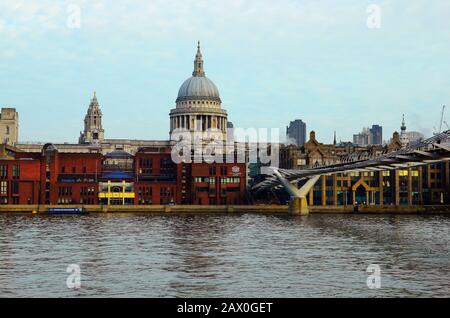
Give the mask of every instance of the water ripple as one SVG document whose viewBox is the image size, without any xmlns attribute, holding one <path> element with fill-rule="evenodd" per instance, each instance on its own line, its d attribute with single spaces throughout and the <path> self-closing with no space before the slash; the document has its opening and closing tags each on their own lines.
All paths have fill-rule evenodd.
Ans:
<svg viewBox="0 0 450 318">
<path fill-rule="evenodd" d="M 306 218 L 247 214 L 241 215 L 186 215 L 182 216 L 96 215 L 81 217 L 56 217 L 0 215 L 0 297 L 124 297 L 371 297 L 447 297 L 450 293 L 450 218 L 441 216 L 402 216 L 312 215 Z M 66 288 L 66 269 L 69 264 L 81 265 L 82 289 L 74 291 Z M 367 274 L 366 269 L 369 264 L 379 264 L 382 272 L 382 289 L 372 290 L 366 287 Z"/>
</svg>

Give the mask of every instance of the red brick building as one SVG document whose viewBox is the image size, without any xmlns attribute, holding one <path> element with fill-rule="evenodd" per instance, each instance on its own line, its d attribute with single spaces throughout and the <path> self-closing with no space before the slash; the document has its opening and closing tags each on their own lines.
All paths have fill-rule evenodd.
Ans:
<svg viewBox="0 0 450 318">
<path fill-rule="evenodd" d="M 191 189 L 191 201 L 193 204 L 204 205 L 234 205 L 241 204 L 244 200 L 245 186 L 245 164 L 215 163 L 211 164 L 205 163 L 192 164 L 191 179 L 192 184 Z"/>
<path fill-rule="evenodd" d="M 41 153 L 29 153 L 7 146 L 0 149 L 0 204 L 41 204 L 64 205 L 72 204 L 95 205 L 99 204 L 110 205 L 155 205 L 178 204 L 221 205 L 244 204 L 245 182 L 245 164 L 216 163 L 212 164 L 203 163 L 175 164 L 171 158 L 171 150 L 167 148 L 141 148 L 134 156 L 121 150 L 117 150 L 105 155 L 98 152 L 84 153 L 72 153 L 60 152 L 53 144 L 46 144 Z"/>
<path fill-rule="evenodd" d="M 40 160 L 21 158 L 12 158 L 7 160 L 0 160 L 0 204 L 34 204 L 39 202 L 40 176 Z"/>
<path fill-rule="evenodd" d="M 45 146 L 40 159 L 40 204 L 98 204 L 98 181 L 102 171 L 102 155 L 99 153 L 61 153 L 52 145 L 50 144 Z"/>
<path fill-rule="evenodd" d="M 136 174 L 135 183 L 135 199 L 134 204 L 139 205 L 144 205 L 153 204 L 157 205 L 174 204 L 181 204 L 182 200 L 181 184 L 182 170 L 182 165 L 174 163 L 171 158 L 171 153 L 170 149 L 164 148 L 142 148 L 135 154 L 135 170 Z"/>
</svg>

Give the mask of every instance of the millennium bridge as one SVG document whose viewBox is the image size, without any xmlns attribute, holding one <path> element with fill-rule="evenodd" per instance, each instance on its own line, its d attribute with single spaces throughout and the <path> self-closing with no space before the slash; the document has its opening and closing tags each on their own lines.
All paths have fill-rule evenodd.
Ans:
<svg viewBox="0 0 450 318">
<path fill-rule="evenodd" d="M 294 214 L 305 215 L 309 213 L 308 202 L 306 197 L 312 188 L 322 175 L 353 172 L 367 172 L 393 170 L 415 167 L 432 163 L 437 163 L 446 161 L 450 161 L 450 129 L 427 139 L 413 142 L 398 150 L 384 153 L 380 155 L 368 154 L 351 154 L 330 165 L 314 165 L 316 166 L 296 170 L 280 169 L 275 167 L 271 167 L 272 174 L 268 176 L 265 180 L 253 186 L 252 191 L 255 193 L 276 188 L 282 187 L 287 191 L 291 198 L 290 203 L 290 213 Z M 299 189 L 297 184 L 301 181 L 307 181 Z"/>
</svg>

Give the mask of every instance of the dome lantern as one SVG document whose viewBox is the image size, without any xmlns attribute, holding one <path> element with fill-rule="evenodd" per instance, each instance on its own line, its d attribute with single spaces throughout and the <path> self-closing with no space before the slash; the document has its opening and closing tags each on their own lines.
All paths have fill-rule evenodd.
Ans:
<svg viewBox="0 0 450 318">
<path fill-rule="evenodd" d="M 179 90 L 178 95 L 176 102 L 195 101 L 209 101 L 221 103 L 221 101 L 218 88 L 216 86 L 205 74 L 204 69 L 204 64 L 202 55 L 200 47 L 200 42 L 198 42 L 197 51 L 194 62 L 194 70 L 191 77 L 186 80 L 181 86 Z"/>
<path fill-rule="evenodd" d="M 201 52 L 200 47 L 200 41 L 198 41 L 198 44 L 196 57 L 194 63 L 194 67 L 193 76 L 196 77 L 204 77 L 205 75 L 205 73 L 203 67 L 203 61 Z"/>
</svg>

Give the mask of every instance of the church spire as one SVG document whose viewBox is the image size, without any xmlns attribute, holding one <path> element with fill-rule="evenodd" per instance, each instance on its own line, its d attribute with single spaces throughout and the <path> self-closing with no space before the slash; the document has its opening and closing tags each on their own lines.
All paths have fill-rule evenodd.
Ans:
<svg viewBox="0 0 450 318">
<path fill-rule="evenodd" d="M 334 145 L 338 144 L 337 143 L 336 136 L 336 129 L 334 132 Z"/>
<path fill-rule="evenodd" d="M 97 98 L 96 95 L 96 90 L 95 92 L 94 90 L 93 95 L 91 102 L 91 106 L 94 104 L 98 104 Z"/>
<path fill-rule="evenodd" d="M 102 113 L 97 98 L 95 90 L 94 92 L 86 114 L 84 122 L 84 131 L 80 133 L 79 143 L 84 144 L 96 142 L 100 142 L 104 140 L 104 130 L 102 126 Z"/>
<path fill-rule="evenodd" d="M 96 97 L 96 92 L 95 90 L 91 99 L 91 101 L 88 108 L 88 113 L 95 113 L 97 112 L 101 114 L 100 106 L 98 102 L 97 95 Z"/>
<path fill-rule="evenodd" d="M 402 132 L 406 131 L 405 117 L 404 113 L 403 116 L 401 130 Z"/>
<path fill-rule="evenodd" d="M 194 69 L 193 76 L 196 77 L 204 77 L 205 75 L 205 73 L 203 67 L 203 61 L 201 52 L 200 47 L 200 41 L 198 41 L 198 44 L 197 51 L 194 63 Z"/>
</svg>

